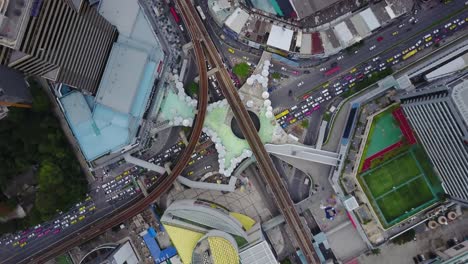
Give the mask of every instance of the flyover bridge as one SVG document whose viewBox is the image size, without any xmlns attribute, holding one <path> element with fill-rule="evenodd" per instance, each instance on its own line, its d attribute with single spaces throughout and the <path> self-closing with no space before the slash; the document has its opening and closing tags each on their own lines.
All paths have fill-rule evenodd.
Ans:
<svg viewBox="0 0 468 264">
<path fill-rule="evenodd" d="M 273 144 L 266 144 L 265 147 L 266 151 L 280 158 L 286 158 L 289 160 L 293 159 L 302 160 L 324 164 L 333 166 L 337 166 L 339 161 L 339 155 L 336 153 L 317 149 L 305 146 L 290 144 L 275 145 Z"/>
</svg>

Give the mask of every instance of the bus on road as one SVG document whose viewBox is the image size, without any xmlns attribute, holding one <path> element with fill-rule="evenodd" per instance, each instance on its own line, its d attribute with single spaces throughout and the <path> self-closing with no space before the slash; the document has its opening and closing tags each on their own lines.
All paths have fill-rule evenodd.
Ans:
<svg viewBox="0 0 468 264">
<path fill-rule="evenodd" d="M 204 20 L 206 19 L 206 17 L 200 6 L 196 6 L 196 8 L 199 14 L 203 21 Z"/>
<path fill-rule="evenodd" d="M 287 109 L 282 112 L 276 115 L 275 118 L 278 119 L 288 114 L 289 114 L 289 110 Z"/>
<path fill-rule="evenodd" d="M 174 19 L 177 24 L 180 22 L 180 18 L 177 13 L 174 7 L 170 7 L 170 11 Z"/>
<path fill-rule="evenodd" d="M 406 54 L 401 58 L 404 60 L 405 60 L 411 57 L 417 53 L 417 49 L 415 49 L 411 51 Z"/>
<path fill-rule="evenodd" d="M 335 66 L 337 67 L 334 67 L 324 73 L 325 76 L 329 76 L 339 71 L 340 71 L 340 67 L 339 66 Z"/>
</svg>

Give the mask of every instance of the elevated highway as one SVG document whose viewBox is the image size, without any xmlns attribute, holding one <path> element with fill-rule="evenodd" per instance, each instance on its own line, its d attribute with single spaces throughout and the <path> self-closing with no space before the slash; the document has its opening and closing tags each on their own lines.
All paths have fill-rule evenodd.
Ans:
<svg viewBox="0 0 468 264">
<path fill-rule="evenodd" d="M 202 38 L 203 39 L 192 39 L 196 42 L 201 41 L 204 46 L 208 59 L 212 62 L 212 66 L 219 70 L 215 73 L 223 93 L 230 105 L 236 119 L 240 120 L 239 125 L 243 134 L 248 142 L 257 160 L 257 164 L 263 177 L 265 182 L 271 187 L 273 196 L 287 223 L 292 231 L 297 243 L 306 259 L 307 263 L 313 264 L 319 262 L 311 240 L 310 230 L 305 227 L 300 218 L 288 193 L 286 188 L 283 184 L 282 180 L 266 150 L 248 113 L 236 90 L 219 54 L 196 10 L 189 0 L 175 0 L 176 3 L 186 24 L 192 27 L 196 27 Z M 203 59 L 199 57 L 196 59 Z"/>
</svg>

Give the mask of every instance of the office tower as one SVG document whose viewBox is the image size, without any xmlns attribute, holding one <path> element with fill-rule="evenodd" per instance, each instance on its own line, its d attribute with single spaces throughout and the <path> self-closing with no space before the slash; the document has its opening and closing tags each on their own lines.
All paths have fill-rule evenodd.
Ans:
<svg viewBox="0 0 468 264">
<path fill-rule="evenodd" d="M 95 11 L 86 0 L 0 0 L 0 64 L 20 71 L 28 75 L 41 76 L 55 82 L 67 84 L 69 86 L 94 94 L 100 82 L 112 45 L 118 34 L 115 28 Z"/>
<path fill-rule="evenodd" d="M 443 182 L 443 186 L 446 192 L 454 199 L 464 202 L 468 202 L 468 92 L 468 76 L 463 76 L 442 85 L 431 86 L 408 93 L 401 97 L 402 106 L 413 128 L 421 141 Z"/>
</svg>

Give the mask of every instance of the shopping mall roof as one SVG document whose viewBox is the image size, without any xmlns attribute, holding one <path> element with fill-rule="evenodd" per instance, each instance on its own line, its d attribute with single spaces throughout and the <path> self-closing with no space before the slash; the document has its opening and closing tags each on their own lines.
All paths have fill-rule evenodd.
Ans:
<svg viewBox="0 0 468 264">
<path fill-rule="evenodd" d="M 113 46 L 96 95 L 95 101 L 88 105 L 83 95 L 75 92 L 66 95 L 60 99 L 65 115 L 86 159 L 90 161 L 106 154 L 118 151 L 123 147 L 133 143 L 140 121 L 147 106 L 157 73 L 157 66 L 164 56 L 161 46 L 137 1 L 115 0 L 101 0 L 98 11 L 108 20 L 116 26 L 120 33 L 118 40 Z"/>
<path fill-rule="evenodd" d="M 124 114 L 116 112 L 111 109 L 101 105 L 97 105 L 94 112 L 92 112 L 85 99 L 84 95 L 76 91 L 63 96 L 60 100 L 65 116 L 72 131 L 79 144 L 84 157 L 88 160 L 93 160 L 105 154 L 116 150 L 129 143 L 129 139 L 130 129 L 129 125 L 130 121 L 128 116 Z"/>
<path fill-rule="evenodd" d="M 291 44 L 294 32 L 292 30 L 282 27 L 276 25 L 272 25 L 272 26 L 269 37 L 267 43 L 267 45 L 286 51 L 289 51 Z"/>
<path fill-rule="evenodd" d="M 140 8 L 137 1 L 121 0 L 114 0 L 108 1 L 104 0 L 100 1 L 98 9 L 100 14 L 107 20 L 118 28 L 119 33 L 128 36 L 132 33 L 134 23 L 138 15 Z"/>
<path fill-rule="evenodd" d="M 237 250 L 233 244 L 225 238 L 216 236 L 208 237 L 208 242 L 210 247 L 211 255 L 214 264 L 235 264 L 239 263 L 239 256 Z"/>
<path fill-rule="evenodd" d="M 263 241 L 255 245 L 248 248 L 244 249 L 239 253 L 241 261 L 241 263 L 258 264 L 277 264 L 278 262 L 275 257 L 267 241 Z"/>
<path fill-rule="evenodd" d="M 183 263 L 192 263 L 192 254 L 198 241 L 204 236 L 202 233 L 192 231 L 187 229 L 181 228 L 174 226 L 164 224 L 164 226 L 168 235 L 169 235 L 171 241 L 176 248 L 179 255 Z"/>
<path fill-rule="evenodd" d="M 249 19 L 249 15 L 247 12 L 240 8 L 236 8 L 234 12 L 226 19 L 225 24 L 225 25 L 238 34 L 242 31 L 242 29 L 248 20 Z"/>
<path fill-rule="evenodd" d="M 148 63 L 148 54 L 145 52 L 126 45 L 125 44 L 115 43 L 110 54 L 96 97 L 96 101 L 122 113 L 130 113 L 134 99 L 139 89 L 145 69 Z M 143 85 L 148 85 L 147 83 L 143 83 Z"/>
</svg>

